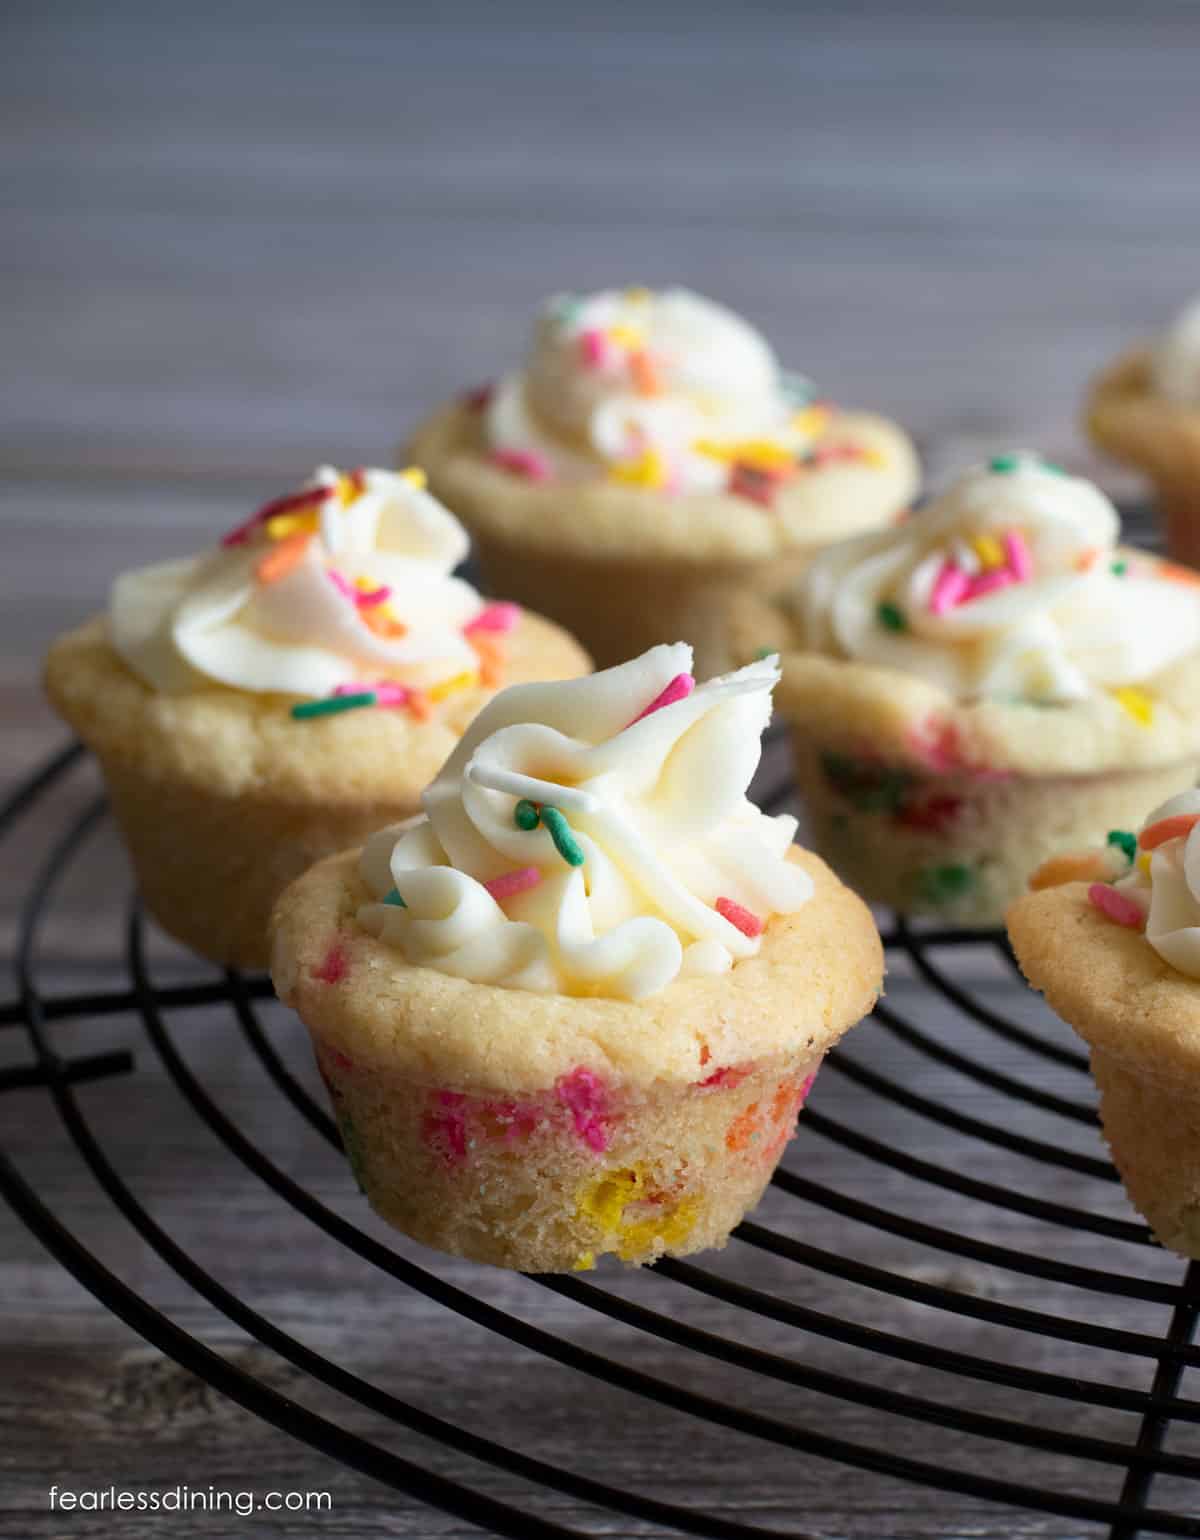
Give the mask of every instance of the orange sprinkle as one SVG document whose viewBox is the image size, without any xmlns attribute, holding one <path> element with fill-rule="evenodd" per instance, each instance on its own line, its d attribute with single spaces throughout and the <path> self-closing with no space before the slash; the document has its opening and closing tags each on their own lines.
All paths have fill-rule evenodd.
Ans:
<svg viewBox="0 0 1200 1540">
<path fill-rule="evenodd" d="M 1074 564 L 1077 571 L 1086 572 L 1094 566 L 1100 554 L 1099 548 L 1087 548 L 1079 554 Z"/>
<path fill-rule="evenodd" d="M 387 604 L 373 607 L 361 608 L 358 613 L 364 624 L 376 635 L 386 640 L 399 638 L 407 634 L 407 627 L 390 613 Z"/>
<path fill-rule="evenodd" d="M 726 1134 L 726 1147 L 732 1151 L 740 1151 L 749 1145 L 758 1131 L 759 1119 L 759 1102 L 751 1104 L 731 1122 Z"/>
<path fill-rule="evenodd" d="M 1177 814 L 1159 820 L 1142 831 L 1138 840 L 1139 846 L 1145 850 L 1153 850 L 1171 839 L 1186 835 L 1200 819 L 1200 814 Z"/>
<path fill-rule="evenodd" d="M 789 1077 L 782 1080 L 777 1087 L 772 1103 L 771 1114 L 772 1119 L 778 1121 L 792 1112 L 801 1092 L 802 1082 L 801 1077 Z"/>
<path fill-rule="evenodd" d="M 506 648 L 502 640 L 486 633 L 475 632 L 468 635 L 467 639 L 478 657 L 480 666 L 480 682 L 487 688 L 493 688 L 499 685 L 503 680 L 507 658 Z"/>
<path fill-rule="evenodd" d="M 639 349 L 629 355 L 629 366 L 636 390 L 641 396 L 655 396 L 661 394 L 663 389 L 662 379 L 653 360 L 646 351 Z"/>
<path fill-rule="evenodd" d="M 1106 880 L 1110 872 L 1105 853 L 1099 850 L 1084 851 L 1064 853 L 1051 857 L 1036 868 L 1028 880 L 1030 888 L 1036 891 L 1078 881 Z"/>
<path fill-rule="evenodd" d="M 1200 585 L 1200 574 L 1185 566 L 1170 562 L 1160 562 L 1156 569 L 1156 575 L 1165 580 L 1192 586 Z"/>
<path fill-rule="evenodd" d="M 303 558 L 313 537 L 310 531 L 299 531 L 284 538 L 258 561 L 254 573 L 261 584 L 270 584 L 279 581 L 296 568 Z"/>
<path fill-rule="evenodd" d="M 412 689 L 407 702 L 407 709 L 417 721 L 427 721 L 431 716 L 434 708 L 427 692 L 419 689 Z"/>
</svg>

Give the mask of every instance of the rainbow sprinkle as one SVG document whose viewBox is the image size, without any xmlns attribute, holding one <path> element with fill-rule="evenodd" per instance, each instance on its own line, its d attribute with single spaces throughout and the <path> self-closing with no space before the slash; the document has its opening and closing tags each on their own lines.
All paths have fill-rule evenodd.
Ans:
<svg viewBox="0 0 1200 1540">
<path fill-rule="evenodd" d="M 302 720 L 337 714 L 358 708 L 377 705 L 377 693 L 372 690 L 355 694 L 337 695 L 314 701 L 294 705 L 289 712 L 293 719 Z"/>
<path fill-rule="evenodd" d="M 518 604 L 506 601 L 499 601 L 488 604 L 470 621 L 463 627 L 464 635 L 470 636 L 476 632 L 506 633 L 514 629 L 520 620 L 521 609 Z"/>
<path fill-rule="evenodd" d="M 482 884 L 497 902 L 501 902 L 509 898 L 538 886 L 542 880 L 542 875 L 539 869 L 533 865 L 507 872 Z"/>
<path fill-rule="evenodd" d="M 969 581 L 966 574 L 953 561 L 947 560 L 943 565 L 935 581 L 929 601 L 929 611 L 936 616 L 941 616 L 961 602 L 966 593 Z"/>
<path fill-rule="evenodd" d="M 550 834 L 556 849 L 564 861 L 571 867 L 579 867 L 585 863 L 585 853 L 577 841 L 566 818 L 560 810 L 550 805 L 542 807 L 540 811 L 541 822 Z"/>
<path fill-rule="evenodd" d="M 1134 861 L 1137 853 L 1138 839 L 1132 832 L 1120 830 L 1109 830 L 1106 837 L 1106 844 L 1119 849 L 1130 863 Z"/>
<path fill-rule="evenodd" d="M 1154 716 L 1154 702 L 1147 692 L 1131 686 L 1124 686 L 1113 690 L 1112 695 L 1117 702 L 1139 726 L 1148 727 L 1152 725 Z"/>
<path fill-rule="evenodd" d="M 515 474 L 522 475 L 533 481 L 545 481 L 551 478 L 551 467 L 548 459 L 537 451 L 498 448 L 491 451 L 489 458 L 496 465 Z"/>
<path fill-rule="evenodd" d="M 522 799 L 517 802 L 514 811 L 514 821 L 517 827 L 526 832 L 530 832 L 538 827 L 540 820 L 540 812 L 538 805 L 528 799 Z"/>
<path fill-rule="evenodd" d="M 1092 883 L 1087 890 L 1088 898 L 1092 905 L 1113 922 L 1124 927 L 1140 930 L 1144 924 L 1141 908 L 1132 900 L 1109 885 L 1102 883 Z"/>
<path fill-rule="evenodd" d="M 718 914 L 749 938 L 754 939 L 761 935 L 765 929 L 765 921 L 760 917 L 736 902 L 726 897 L 719 897 L 714 906 Z"/>
<path fill-rule="evenodd" d="M 664 688 L 628 725 L 632 726 L 651 714 L 690 696 L 695 687 L 695 679 L 690 673 L 679 673 Z"/>
</svg>

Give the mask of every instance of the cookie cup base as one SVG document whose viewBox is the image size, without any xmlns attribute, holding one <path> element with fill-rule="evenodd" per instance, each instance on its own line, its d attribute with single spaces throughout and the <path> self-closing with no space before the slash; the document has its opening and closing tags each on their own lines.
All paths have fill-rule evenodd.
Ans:
<svg viewBox="0 0 1200 1540">
<path fill-rule="evenodd" d="M 518 1097 L 486 1090 L 464 1094 L 372 1068 L 363 1069 L 315 1039 L 317 1059 L 356 1179 L 374 1209 L 403 1234 L 443 1252 L 506 1268 L 546 1272 L 587 1270 L 605 1253 L 633 1266 L 725 1245 L 731 1230 L 759 1200 L 791 1135 L 820 1056 L 786 1054 L 737 1071 L 717 1072 L 713 1083 L 638 1092 L 614 1087 L 602 1091 L 600 1079 L 578 1070 L 545 1091 Z"/>
<path fill-rule="evenodd" d="M 861 897 L 906 914 L 932 917 L 954 925 L 1000 925 L 1007 906 L 1024 892 L 1030 872 L 1054 854 L 1104 842 L 1109 829 L 1137 829 L 1147 810 L 1195 783 L 1195 762 L 1076 776 L 952 771 L 940 774 L 814 742 L 811 733 L 794 734 L 796 780 L 807 809 L 812 840 L 817 850 Z"/>
</svg>

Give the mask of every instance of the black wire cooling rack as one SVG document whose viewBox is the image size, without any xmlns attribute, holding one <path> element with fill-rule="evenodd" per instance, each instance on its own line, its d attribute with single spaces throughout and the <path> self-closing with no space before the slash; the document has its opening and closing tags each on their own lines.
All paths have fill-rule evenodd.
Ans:
<svg viewBox="0 0 1200 1540">
<path fill-rule="evenodd" d="M 995 1002 L 1020 1000 L 1010 973 L 998 997 L 963 983 L 962 948 L 982 949 L 996 968 L 1015 966 L 998 933 L 913 929 L 897 920 L 886 937 L 890 968 L 910 971 L 909 1007 L 880 1003 L 876 1026 L 925 1059 L 1048 1121 L 1045 1138 L 1026 1131 L 1021 1117 L 988 1119 L 900 1082 L 861 1057 L 834 1051 L 828 1069 L 875 1109 L 898 1108 L 961 1139 L 961 1157 L 940 1165 L 879 1134 L 880 1117 L 839 1121 L 815 1103 L 801 1115 L 802 1137 L 833 1141 L 862 1161 L 864 1193 L 880 1171 L 901 1184 L 928 1184 L 985 1206 L 984 1213 L 1033 1217 L 1044 1228 L 1045 1244 L 1032 1251 L 907 1216 L 896 1207 L 822 1185 L 790 1159 L 774 1178 L 775 1198 L 822 1208 L 914 1250 L 925 1248 L 1081 1299 L 1082 1312 L 1057 1312 L 921 1277 L 920 1268 L 882 1267 L 747 1220 L 736 1240 L 816 1283 L 818 1304 L 801 1303 L 802 1290 L 736 1282 L 701 1262 L 662 1261 L 654 1273 L 674 1286 L 669 1313 L 583 1277 L 532 1277 L 528 1281 L 599 1314 L 634 1341 L 647 1333 L 744 1376 L 761 1376 L 813 1394 L 803 1421 L 785 1420 L 688 1387 L 686 1374 L 652 1374 L 508 1312 L 444 1280 L 331 1210 L 283 1171 L 212 1099 L 176 1045 L 174 1022 L 194 1007 L 226 1005 L 282 1102 L 320 1138 L 338 1148 L 337 1127 L 276 1053 L 255 1006 L 272 995 L 268 980 L 230 972 L 212 982 L 155 987 L 149 975 L 141 914 L 134 906 L 127 929 L 128 987 L 109 992 L 45 994 L 37 986 L 39 934 L 77 850 L 108 814 L 97 799 L 63 830 L 32 877 L 17 937 L 15 1001 L 0 1005 L 0 1027 L 27 1035 L 29 1060 L 0 1071 L 0 1093 L 42 1087 L 64 1130 L 114 1209 L 180 1278 L 233 1323 L 298 1371 L 396 1425 L 585 1506 L 635 1519 L 662 1535 L 681 1533 L 732 1540 L 794 1540 L 795 1534 L 645 1496 L 521 1452 L 411 1404 L 306 1346 L 217 1281 L 201 1261 L 161 1227 L 121 1178 L 74 1090 L 79 1083 L 139 1073 L 132 1051 L 66 1057 L 55 1049 L 56 1024 L 124 1013 L 135 1019 L 194 1115 L 294 1212 L 298 1233 L 312 1225 L 402 1286 L 515 1344 L 621 1392 L 775 1446 L 928 1489 L 1073 1521 L 1071 1531 L 1127 1540 L 1142 1534 L 1200 1535 L 1200 1457 L 1170 1447 L 1200 1423 L 1200 1402 L 1180 1393 L 1186 1369 L 1200 1365 L 1193 1335 L 1200 1306 L 1200 1265 L 1167 1260 L 1138 1222 L 1044 1196 L 1046 1183 L 1000 1184 L 984 1175 L 996 1150 L 1025 1158 L 1033 1170 L 1102 1185 L 1117 1180 L 1099 1142 L 1083 1054 L 999 1010 Z M 0 1116 L 0 1193 L 39 1240 L 100 1302 L 161 1351 L 258 1416 L 378 1482 L 495 1533 L 525 1540 L 561 1540 L 585 1534 L 428 1469 L 296 1403 L 183 1328 L 109 1269 L 50 1207 L 6 1152 Z M 989 1356 L 862 1322 L 839 1306 L 848 1285 L 931 1308 L 948 1327 L 965 1317 L 993 1328 L 1000 1349 Z M 896 1450 L 899 1423 L 941 1430 L 978 1437 L 998 1453 L 964 1470 Z M 688 1301 L 698 1294 L 791 1333 L 793 1352 L 751 1346 L 745 1332 L 714 1333 L 689 1322 Z M 71 745 L 43 765 L 0 806 L 0 839 L 6 839 L 85 756 Z M 1028 1077 L 923 1026 L 921 1004 L 936 1002 L 974 1024 L 987 1042 L 1030 1056 Z M 1101 1373 L 1091 1378 L 1020 1363 L 1004 1344 L 1018 1335 L 1094 1350 Z M 1156 1264 L 1140 1273 L 1103 1270 L 1071 1261 L 1071 1238 L 1089 1232 L 1124 1244 Z M 1047 1420 L 999 1415 L 971 1403 L 987 1385 L 1060 1409 Z M 864 1435 L 854 1441 L 822 1430 L 819 1395 L 861 1407 Z M 880 1370 L 875 1378 L 821 1367 L 821 1342 L 864 1350 Z M 1097 1408 L 1125 1413 L 1126 1438 L 1099 1437 L 1070 1427 Z M 1059 1478 L 1038 1485 L 1002 1474 L 1039 1455 L 1054 1455 Z M 1147 1301 L 1160 1309 L 1161 1333 L 1108 1323 Z M 1035 1071 L 1040 1062 L 1077 1078 L 1082 1100 L 1046 1088 Z M 779 806 L 787 787 L 761 800 Z M 961 1394 L 943 1393 L 949 1375 Z"/>
</svg>

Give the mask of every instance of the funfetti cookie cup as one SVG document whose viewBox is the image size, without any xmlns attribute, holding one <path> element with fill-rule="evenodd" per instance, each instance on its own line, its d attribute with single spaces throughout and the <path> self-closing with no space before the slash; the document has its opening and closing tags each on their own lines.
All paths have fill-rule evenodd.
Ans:
<svg viewBox="0 0 1200 1540">
<path fill-rule="evenodd" d="M 1132 827 L 1144 809 L 1193 784 L 1200 759 L 1200 594 L 1194 575 L 1142 553 L 1112 546 L 1116 516 L 1097 490 L 1022 456 L 1008 456 L 973 472 L 901 530 L 834 548 L 818 558 L 798 589 L 775 604 L 743 598 L 730 607 L 729 634 L 737 658 L 764 648 L 782 655 L 779 705 L 792 724 L 796 776 L 815 846 L 850 884 L 872 901 L 957 924 L 997 925 L 1035 867 L 1057 852 L 1104 840 L 1107 830 Z M 977 546 L 994 564 L 963 570 Z M 958 600 L 942 604 L 934 591 L 953 582 Z M 999 567 L 1008 545 L 1020 573 Z"/>
<path fill-rule="evenodd" d="M 586 679 L 506 690 L 481 713 L 423 798 L 424 817 L 371 839 L 359 858 L 339 856 L 314 868 L 284 893 L 276 910 L 272 973 L 279 993 L 308 1024 L 360 1182 L 379 1213 L 410 1235 L 440 1249 L 503 1266 L 549 1271 L 587 1267 L 603 1252 L 635 1264 L 721 1245 L 770 1178 L 825 1050 L 872 1006 L 882 979 L 882 949 L 868 910 L 813 856 L 792 846 L 795 819 L 767 816 L 747 800 L 778 671 L 767 662 L 695 686 L 690 647 L 678 643 Z"/>
<path fill-rule="evenodd" d="M 427 468 L 434 488 L 470 528 L 487 585 L 570 625 L 602 667 L 685 636 L 695 647 L 698 678 L 729 666 L 720 615 L 730 591 L 764 589 L 799 572 L 817 549 L 845 535 L 887 524 L 912 500 L 920 477 L 913 445 L 899 427 L 870 413 L 842 412 L 814 399 L 811 387 L 783 374 L 765 340 L 734 313 L 685 290 L 636 290 L 554 300 L 540 318 L 527 366 L 485 391 L 444 407 L 419 429 L 406 452 Z"/>
<path fill-rule="evenodd" d="M 301 489 L 265 505 L 206 554 L 121 575 L 113 587 L 108 613 L 59 638 L 48 655 L 44 682 L 51 702 L 99 759 L 148 909 L 165 930 L 215 963 L 265 967 L 270 907 L 283 887 L 317 858 L 359 842 L 382 823 L 416 812 L 421 791 L 480 708 L 503 684 L 586 673 L 590 660 L 561 629 L 510 604 L 488 604 L 452 571 L 468 550 L 463 528 L 424 490 L 421 474 L 362 470 L 344 476 L 324 466 Z"/>
<path fill-rule="evenodd" d="M 1136 928 L 1116 922 L 1089 899 L 1089 883 L 1074 882 L 1028 894 L 1013 905 L 1008 914 L 1009 933 L 1023 973 L 1054 1009 L 1090 1045 L 1092 1071 L 1101 1095 L 1100 1116 L 1114 1162 L 1130 1197 L 1164 1246 L 1186 1257 L 1200 1258 L 1200 985 L 1165 962 Z"/>
<path fill-rule="evenodd" d="M 1091 388 L 1086 409 L 1086 426 L 1091 438 L 1109 454 L 1142 472 L 1152 485 L 1168 552 L 1176 560 L 1193 567 L 1200 566 L 1200 398 L 1193 404 L 1168 398 L 1156 387 L 1153 350 L 1140 347 L 1119 359 L 1096 379 Z"/>
<path fill-rule="evenodd" d="M 280 998 L 295 1008 L 309 1029 L 355 1175 L 373 1207 L 396 1228 L 439 1250 L 510 1268 L 537 1271 L 585 1269 L 605 1252 L 635 1264 L 720 1246 L 768 1184 L 825 1051 L 874 1004 L 883 972 L 880 942 L 867 910 L 814 856 L 796 849 L 790 857 L 813 877 L 814 897 L 800 912 L 770 920 L 759 953 L 716 978 L 680 978 L 645 1001 L 571 997 L 481 984 L 403 962 L 392 949 L 354 926 L 353 912 L 369 898 L 351 854 L 318 864 L 286 892 L 277 909 L 272 972 Z"/>
<path fill-rule="evenodd" d="M 267 926 L 273 901 L 287 884 L 320 857 L 360 843 L 381 825 L 419 812 L 420 794 L 495 688 L 463 688 L 432 704 L 420 718 L 405 709 L 366 708 L 310 719 L 292 717 L 297 697 L 244 691 L 213 684 L 177 696 L 154 691 L 114 652 L 104 618 L 97 618 L 58 639 L 46 660 L 45 687 L 53 705 L 98 758 L 146 908 L 166 932 L 212 961 L 247 968 L 265 968 L 269 957 Z M 557 627 L 525 611 L 507 638 L 506 682 L 567 677 L 587 671 L 588 659 L 572 639 Z"/>
</svg>

